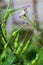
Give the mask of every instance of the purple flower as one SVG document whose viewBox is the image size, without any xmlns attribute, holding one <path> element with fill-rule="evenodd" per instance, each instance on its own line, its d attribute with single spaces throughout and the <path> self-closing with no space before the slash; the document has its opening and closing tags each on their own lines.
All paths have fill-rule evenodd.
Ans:
<svg viewBox="0 0 43 65">
<path fill-rule="evenodd" d="M 30 5 L 25 6 L 28 7 L 30 7 Z"/>
<path fill-rule="evenodd" d="M 22 18 L 20 17 L 24 16 L 25 12 L 24 10 L 19 14 L 19 18 Z"/>
<path fill-rule="evenodd" d="M 27 12 L 27 8 L 31 6 L 29 5 L 25 5 L 27 6 L 24 6 L 22 11 L 19 15 L 19 19 L 20 18 L 26 14 Z"/>
</svg>

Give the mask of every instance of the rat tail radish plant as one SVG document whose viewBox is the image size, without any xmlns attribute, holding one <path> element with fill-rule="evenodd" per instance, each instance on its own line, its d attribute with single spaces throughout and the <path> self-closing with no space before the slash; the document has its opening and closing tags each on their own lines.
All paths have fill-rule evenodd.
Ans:
<svg viewBox="0 0 43 65">
<path fill-rule="evenodd" d="M 0 60 L 0 65 L 3 65 L 4 62 L 4 65 L 36 65 L 36 61 L 38 63 L 38 60 L 41 59 L 39 57 L 41 54 L 40 53 L 41 50 L 39 52 L 36 53 L 36 57 L 30 62 L 29 61 L 27 62 L 27 60 L 26 59 L 24 60 L 23 54 L 25 55 L 24 53 L 27 53 L 32 44 L 33 38 L 34 37 L 34 33 L 32 34 L 32 36 L 30 36 L 30 38 L 26 41 L 26 39 L 29 32 L 27 30 L 25 35 L 22 41 L 21 41 L 21 43 L 19 44 L 19 42 L 18 41 L 20 41 L 19 39 L 19 36 L 20 36 L 20 31 L 24 31 L 22 30 L 24 26 L 26 27 L 27 26 L 27 23 L 24 23 L 24 25 L 19 28 L 19 29 L 17 29 L 12 32 L 11 32 L 10 37 L 7 38 L 6 23 L 8 19 L 10 14 L 12 14 L 13 12 L 20 10 L 20 8 L 17 9 L 12 9 L 10 8 L 10 3 L 9 3 L 7 8 L 5 12 L 5 15 L 4 15 L 4 20 L 0 23 L 0 40 L 2 40 L 3 39 L 3 46 L 0 45 L 0 49 L 2 51 L 2 55 L 0 55 L 1 58 L 1 60 Z M 35 30 L 37 27 L 31 21 L 27 16 L 24 11 L 24 17 L 26 17 L 26 18 L 31 23 L 31 25 L 33 25 L 33 27 L 35 27 Z M 38 41 L 41 42 L 39 41 L 40 39 L 39 38 L 37 39 Z M 1 41 L 1 44 L 2 44 L 2 41 Z M 26 61 L 26 64 L 25 64 L 25 61 Z M 4 50 L 2 51 L 2 49 Z M 34 50 L 34 52 L 36 51 Z M 25 41 L 26 41 L 26 44 Z M 41 40 L 41 41 L 43 41 Z M 33 46 L 34 47 L 34 45 Z M 27 64 L 27 63 L 29 63 Z M 1 20 L 0 21 L 1 21 Z M 36 38 L 35 38 L 36 39 Z M 41 49 L 41 48 L 40 49 Z M 37 50 L 36 50 L 37 51 Z M 1 53 L 1 52 L 0 52 Z"/>
</svg>

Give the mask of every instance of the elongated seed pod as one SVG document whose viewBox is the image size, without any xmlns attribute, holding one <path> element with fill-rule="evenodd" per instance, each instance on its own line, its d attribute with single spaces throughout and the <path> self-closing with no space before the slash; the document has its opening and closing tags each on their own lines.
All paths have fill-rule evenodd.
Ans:
<svg viewBox="0 0 43 65">
<path fill-rule="evenodd" d="M 19 38 L 19 33 L 18 33 L 14 43 L 14 46 L 17 50 L 18 46 L 18 42 Z"/>
<path fill-rule="evenodd" d="M 39 54 L 37 53 L 35 58 L 31 63 L 31 65 L 36 65 L 37 61 L 38 63 L 39 58 Z"/>
<path fill-rule="evenodd" d="M 37 53 L 35 58 L 31 63 L 31 65 L 36 65 L 36 64 L 40 58 L 39 59 L 42 49 L 42 47 L 39 52 L 40 53 Z"/>
<path fill-rule="evenodd" d="M 18 54 L 20 54 L 21 53 L 24 46 L 24 42 L 27 36 L 28 32 L 29 31 L 27 31 L 25 36 L 23 40 L 20 44 L 16 52 Z"/>
<path fill-rule="evenodd" d="M 23 27 L 27 25 L 28 24 L 25 24 L 17 30 L 12 33 L 12 36 L 16 36 L 16 35 L 19 31 L 23 29 Z"/>
<path fill-rule="evenodd" d="M 29 39 L 23 49 L 22 53 L 26 52 L 32 43 L 33 33 L 32 36 L 31 35 L 30 40 Z"/>
</svg>

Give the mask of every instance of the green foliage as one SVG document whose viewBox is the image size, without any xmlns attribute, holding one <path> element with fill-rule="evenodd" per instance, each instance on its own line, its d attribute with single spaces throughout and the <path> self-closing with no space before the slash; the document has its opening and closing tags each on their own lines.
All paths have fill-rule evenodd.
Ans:
<svg viewBox="0 0 43 65">
<path fill-rule="evenodd" d="M 2 22 L 1 18 L 2 19 L 0 16 L 0 65 L 43 65 L 43 49 L 41 45 L 41 41 L 43 44 L 43 41 L 41 35 L 42 34 L 36 34 L 32 33 L 28 39 L 29 40 L 26 40 L 29 33 L 27 30 L 24 36 L 22 42 L 20 36 L 23 36 L 20 34 L 23 34 L 23 27 L 27 25 L 28 24 L 25 24 L 17 30 L 17 29 L 12 32 L 11 33 L 9 36 L 10 37 L 7 37 L 6 24 L 7 21 L 10 14 L 14 12 L 19 10 L 21 8 L 15 9 L 13 9 L 13 10 L 9 8 L 9 5 L 7 9 L 8 10 L 6 10 L 3 18 L 4 18 Z M 33 27 L 37 30 L 37 28 L 34 24 L 34 23 L 31 22 L 29 18 L 25 15 L 25 16 L 30 23 L 31 23 Z M 42 31 L 38 31 L 36 32 L 40 32 Z M 2 16 L 2 15 L 1 14 L 1 16 Z"/>
</svg>

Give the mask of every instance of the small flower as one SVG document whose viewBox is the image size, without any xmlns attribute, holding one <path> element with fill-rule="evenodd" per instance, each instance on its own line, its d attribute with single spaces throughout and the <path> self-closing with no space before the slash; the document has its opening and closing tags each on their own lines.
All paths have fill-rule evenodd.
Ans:
<svg viewBox="0 0 43 65">
<path fill-rule="evenodd" d="M 20 19 L 25 13 L 24 9 L 20 14 L 19 17 Z"/>
<path fill-rule="evenodd" d="M 19 16 L 19 18 L 22 18 L 22 16 L 25 16 L 28 11 L 27 8 L 31 6 L 30 5 L 26 5 L 28 6 L 23 7 L 23 9 Z"/>
</svg>

